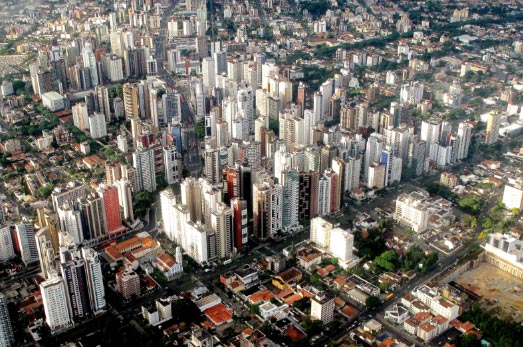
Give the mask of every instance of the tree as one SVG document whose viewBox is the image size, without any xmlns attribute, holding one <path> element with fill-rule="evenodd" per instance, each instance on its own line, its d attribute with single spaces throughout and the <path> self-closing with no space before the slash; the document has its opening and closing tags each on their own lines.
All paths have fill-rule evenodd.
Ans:
<svg viewBox="0 0 523 347">
<path fill-rule="evenodd" d="M 396 271 L 396 264 L 398 260 L 398 257 L 395 251 L 391 250 L 388 250 L 383 253 L 378 257 L 375 259 L 374 263 L 378 266 L 385 270 L 392 272 Z"/>
<path fill-rule="evenodd" d="M 483 220 L 482 225 L 483 228 L 485 229 L 489 229 L 493 227 L 493 222 L 491 218 L 489 217 L 487 217 L 487 218 Z"/>
<path fill-rule="evenodd" d="M 135 197 L 136 214 L 141 217 L 145 216 L 145 213 L 152 203 L 152 195 L 150 192 L 144 191 L 140 191 L 135 194 Z"/>
<path fill-rule="evenodd" d="M 478 196 L 473 196 L 469 195 L 462 198 L 458 200 L 458 205 L 464 209 L 466 211 L 474 215 L 476 215 L 480 212 L 481 206 L 481 201 Z"/>
<path fill-rule="evenodd" d="M 381 300 L 376 296 L 370 296 L 366 299 L 365 303 L 368 308 L 373 308 L 377 307 L 381 304 Z"/>
<path fill-rule="evenodd" d="M 49 183 L 37 189 L 36 196 L 41 198 L 45 198 L 49 197 L 54 189 L 55 186 L 53 184 Z"/>
</svg>

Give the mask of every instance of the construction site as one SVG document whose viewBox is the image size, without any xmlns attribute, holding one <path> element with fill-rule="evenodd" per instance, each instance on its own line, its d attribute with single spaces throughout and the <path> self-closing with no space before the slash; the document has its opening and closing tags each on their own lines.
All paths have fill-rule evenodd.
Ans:
<svg viewBox="0 0 523 347">
<path fill-rule="evenodd" d="M 523 322 L 523 280 L 520 279 L 486 262 L 481 262 L 477 268 L 462 273 L 455 281 L 464 288 L 476 294 L 482 298 L 482 305 L 487 309 L 497 309 L 501 318 L 509 318 L 518 322 Z"/>
</svg>

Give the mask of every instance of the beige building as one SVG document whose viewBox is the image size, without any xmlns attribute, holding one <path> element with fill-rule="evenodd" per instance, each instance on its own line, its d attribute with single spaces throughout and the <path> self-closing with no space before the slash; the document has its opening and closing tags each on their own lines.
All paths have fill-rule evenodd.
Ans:
<svg viewBox="0 0 523 347">
<path fill-rule="evenodd" d="M 413 192 L 410 194 L 402 193 L 397 199 L 395 212 L 393 216 L 394 220 L 409 227 L 414 231 L 418 233 L 426 230 L 428 225 L 429 212 L 422 200 L 426 197 L 420 192 Z"/>
</svg>

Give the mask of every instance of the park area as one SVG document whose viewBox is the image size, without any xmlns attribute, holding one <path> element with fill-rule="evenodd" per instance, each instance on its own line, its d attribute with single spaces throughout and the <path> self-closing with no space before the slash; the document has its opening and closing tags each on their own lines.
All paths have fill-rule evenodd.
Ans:
<svg viewBox="0 0 523 347">
<path fill-rule="evenodd" d="M 519 279 L 500 269 L 488 263 L 484 262 L 475 269 L 465 272 L 456 279 L 456 282 L 465 288 L 475 293 L 484 299 L 485 308 L 499 307 L 500 317 L 505 318 L 511 316 L 513 320 L 519 322 L 523 321 L 523 280 Z"/>
</svg>

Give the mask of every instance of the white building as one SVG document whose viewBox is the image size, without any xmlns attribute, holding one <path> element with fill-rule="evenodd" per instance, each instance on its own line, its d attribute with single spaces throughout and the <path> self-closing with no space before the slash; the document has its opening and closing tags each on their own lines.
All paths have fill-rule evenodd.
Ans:
<svg viewBox="0 0 523 347">
<path fill-rule="evenodd" d="M 54 91 L 53 91 L 42 94 L 42 104 L 46 107 L 53 112 L 65 109 L 66 105 L 66 97 L 61 95 Z"/>
<path fill-rule="evenodd" d="M 98 68 L 97 64 L 96 57 L 92 49 L 92 47 L 90 43 L 86 43 L 82 51 L 83 64 L 84 66 L 85 67 L 89 69 L 91 81 L 91 84 L 93 87 L 99 84 Z"/>
<path fill-rule="evenodd" d="M 444 299 L 440 294 L 437 288 L 430 287 L 426 285 L 423 285 L 418 287 L 413 291 L 413 295 L 417 297 L 422 303 L 430 307 L 431 312 L 435 315 L 440 315 L 451 321 L 458 317 L 460 313 L 460 306 L 453 303 Z"/>
<path fill-rule="evenodd" d="M 330 244 L 330 234 L 332 230 L 336 226 L 332 223 L 328 222 L 324 219 L 320 217 L 317 217 L 311 220 L 310 229 L 310 241 L 315 243 L 320 248 L 328 249 Z"/>
<path fill-rule="evenodd" d="M 169 185 L 179 182 L 179 176 L 178 163 L 176 147 L 175 145 L 171 145 L 163 148 L 163 154 L 165 170 L 165 179 Z"/>
<path fill-rule="evenodd" d="M 171 301 L 163 299 L 158 299 L 160 300 L 156 300 L 154 307 L 149 308 L 142 306 L 142 314 L 144 318 L 151 325 L 156 326 L 168 320 L 172 319 L 172 312 Z"/>
<path fill-rule="evenodd" d="M 329 323 L 333 320 L 334 316 L 334 310 L 335 306 L 334 299 L 329 297 L 323 292 L 321 292 L 314 296 L 311 300 L 311 318 L 317 320 L 321 320 L 325 324 Z"/>
<path fill-rule="evenodd" d="M 122 178 L 114 183 L 118 190 L 118 196 L 119 204 L 122 210 L 122 218 L 130 221 L 134 221 L 134 217 L 132 196 L 131 185 L 128 179 Z"/>
<path fill-rule="evenodd" d="M 456 157 L 457 160 L 461 160 L 468 157 L 469 148 L 472 137 L 472 130 L 473 126 L 471 124 L 463 122 L 464 123 L 459 123 L 458 132 L 457 134 L 459 139 L 457 152 Z"/>
<path fill-rule="evenodd" d="M 184 249 L 187 254 L 194 260 L 199 264 L 204 264 L 209 260 L 208 253 L 208 244 L 207 233 L 205 227 L 200 223 L 193 223 L 192 221 L 188 221 L 185 225 L 184 243 L 186 246 Z"/>
<path fill-rule="evenodd" d="M 170 254 L 164 253 L 158 254 L 156 261 L 154 262 L 154 266 L 160 270 L 164 274 L 166 278 L 170 279 L 173 277 L 183 273 L 183 260 L 180 246 L 179 248 L 177 246 L 176 251 L 175 259 Z"/>
<path fill-rule="evenodd" d="M 176 198 L 173 191 L 171 189 L 167 189 L 160 192 L 160 198 L 162 217 L 162 222 L 163 230 L 170 240 L 174 240 L 175 220 L 174 221 L 175 215 L 175 211 L 174 211 L 176 203 Z"/>
<path fill-rule="evenodd" d="M 426 197 L 420 192 L 414 192 L 409 195 L 402 193 L 396 200 L 396 205 L 395 212 L 393 216 L 394 219 L 399 222 L 410 227 L 414 231 L 418 233 L 426 230 L 428 225 L 429 212 L 422 200 Z"/>
<path fill-rule="evenodd" d="M 40 290 L 47 324 L 52 332 L 53 333 L 72 326 L 73 324 L 68 307 L 68 299 L 64 282 L 62 278 L 56 273 L 52 273 L 48 279 L 40 284 Z"/>
<path fill-rule="evenodd" d="M 98 253 L 91 248 L 82 248 L 82 254 L 85 261 L 85 270 L 87 278 L 88 292 L 90 301 L 91 309 L 95 313 L 105 309 L 106 305 L 104 284 L 100 260 L 98 256 Z"/>
<path fill-rule="evenodd" d="M 15 225 L 15 231 L 21 258 L 25 265 L 39 261 L 35 237 L 34 226 L 32 223 L 23 222 Z"/>
<path fill-rule="evenodd" d="M 234 248 L 233 227 L 233 213 L 232 209 L 222 202 L 216 203 L 216 209 L 210 213 L 211 227 L 215 233 L 216 237 L 216 249 L 219 258 L 231 257 Z"/>
<path fill-rule="evenodd" d="M 133 163 L 136 170 L 137 176 L 138 188 L 140 191 L 144 190 L 150 192 L 154 192 L 156 189 L 156 180 L 154 160 L 154 154 L 152 149 L 146 148 L 140 148 L 135 152 L 133 154 Z"/>
<path fill-rule="evenodd" d="M 523 188 L 520 186 L 513 186 L 507 184 L 504 188 L 503 200 L 502 200 L 504 204 L 507 209 L 511 209 L 516 208 L 523 211 Z"/>
<path fill-rule="evenodd" d="M 89 129 L 89 120 L 87 104 L 82 102 L 77 104 L 72 107 L 73 123 L 75 126 L 81 130 L 85 130 Z"/>
<path fill-rule="evenodd" d="M 337 227 L 330 232 L 329 251 L 333 256 L 337 258 L 343 263 L 352 260 L 353 255 L 353 251 L 354 235 L 350 231 L 341 229 Z"/>
<path fill-rule="evenodd" d="M 103 113 L 95 112 L 93 114 L 88 116 L 89 124 L 89 128 L 90 134 L 93 139 L 97 139 L 102 137 L 107 136 L 107 132 L 106 125 L 105 116 Z"/>
</svg>

